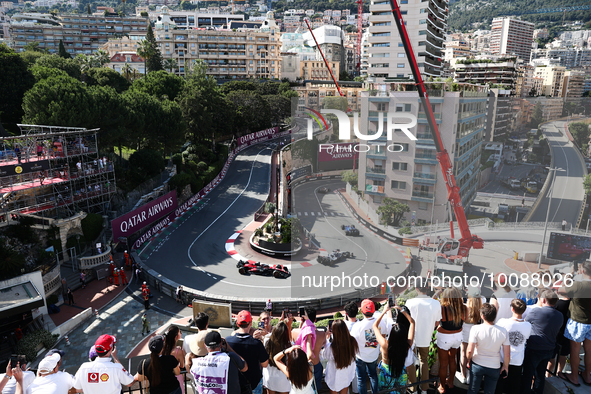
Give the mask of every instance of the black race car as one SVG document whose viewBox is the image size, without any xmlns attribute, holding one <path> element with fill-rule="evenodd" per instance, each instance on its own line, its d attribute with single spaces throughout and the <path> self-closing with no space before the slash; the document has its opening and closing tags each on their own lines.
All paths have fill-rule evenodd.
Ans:
<svg viewBox="0 0 591 394">
<path fill-rule="evenodd" d="M 276 278 L 286 278 L 290 276 L 290 273 L 287 267 L 283 265 L 271 265 L 263 264 L 259 262 L 253 262 L 240 260 L 236 265 L 238 269 L 240 274 L 245 275 L 251 275 L 272 276 Z"/>
<path fill-rule="evenodd" d="M 331 190 L 329 188 L 325 187 L 322 187 L 318 189 L 318 193 L 322 194 L 326 194 L 330 192 Z"/>
<path fill-rule="evenodd" d="M 359 236 L 360 234 L 359 230 L 353 225 L 342 225 L 341 228 L 345 231 L 345 235 L 348 236 Z"/>
</svg>

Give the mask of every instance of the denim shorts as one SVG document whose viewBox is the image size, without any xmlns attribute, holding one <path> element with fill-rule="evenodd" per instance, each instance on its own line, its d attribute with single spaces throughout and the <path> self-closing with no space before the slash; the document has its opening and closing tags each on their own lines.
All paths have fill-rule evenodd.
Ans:
<svg viewBox="0 0 591 394">
<path fill-rule="evenodd" d="M 586 339 L 591 340 L 591 324 L 587 324 L 579 323 L 569 318 L 565 331 L 564 335 L 566 338 L 575 342 L 582 342 Z"/>
<path fill-rule="evenodd" d="M 459 348 L 462 342 L 462 332 L 455 333 L 449 334 L 438 332 L 437 337 L 436 343 L 439 349 L 447 351 L 447 350 Z"/>
</svg>

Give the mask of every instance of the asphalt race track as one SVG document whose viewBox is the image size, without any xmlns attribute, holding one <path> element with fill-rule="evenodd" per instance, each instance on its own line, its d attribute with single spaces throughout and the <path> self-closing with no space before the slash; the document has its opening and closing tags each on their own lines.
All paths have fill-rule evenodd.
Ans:
<svg viewBox="0 0 591 394">
<path fill-rule="evenodd" d="M 212 295 L 236 297 L 240 299 L 261 298 L 285 299 L 294 298 L 307 298 L 348 292 L 352 289 L 366 286 L 353 282 L 351 288 L 339 289 L 327 287 L 301 287 L 301 276 L 356 275 L 362 278 L 364 274 L 385 276 L 398 274 L 405 269 L 404 257 L 393 246 L 371 234 L 364 228 L 360 228 L 361 236 L 349 239 L 340 228 L 341 224 L 356 224 L 337 195 L 331 194 L 316 196 L 312 190 L 326 184 L 320 182 L 302 185 L 294 191 L 300 207 L 308 207 L 340 215 L 326 218 L 302 220 L 303 224 L 314 232 L 322 247 L 330 252 L 334 249 L 348 250 L 355 254 L 355 258 L 339 263 L 332 267 L 319 264 L 314 261 L 302 267 L 294 256 L 292 278 L 278 279 L 253 275 L 241 276 L 236 268 L 236 261 L 227 254 L 225 247 L 226 241 L 231 235 L 247 226 L 253 219 L 253 214 L 265 201 L 269 189 L 270 161 L 273 143 L 266 143 L 251 147 L 240 153 L 229 167 L 226 177 L 203 201 L 201 206 L 186 213 L 189 217 L 168 235 L 162 235 L 153 241 L 154 249 L 141 255 L 144 265 L 175 282 Z M 333 182 L 326 185 L 332 189 L 343 186 L 343 182 Z M 304 197 L 299 199 L 300 191 Z"/>
<path fill-rule="evenodd" d="M 556 173 L 553 190 L 549 186 L 547 191 L 531 216 L 530 222 L 545 222 L 547 213 L 550 193 L 552 193 L 552 202 L 548 222 L 561 222 L 564 218 L 571 225 L 575 225 L 580 213 L 584 195 L 583 180 L 586 174 L 585 164 L 581 161 L 580 157 L 572 143 L 570 143 L 565 135 L 564 121 L 555 121 L 541 126 L 543 133 L 549 141 L 554 167 L 561 168 L 566 171 Z"/>
</svg>

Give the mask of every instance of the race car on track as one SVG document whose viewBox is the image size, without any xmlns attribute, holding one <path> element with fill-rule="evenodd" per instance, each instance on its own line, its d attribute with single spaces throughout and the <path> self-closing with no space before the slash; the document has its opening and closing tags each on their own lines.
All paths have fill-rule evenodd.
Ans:
<svg viewBox="0 0 591 394">
<path fill-rule="evenodd" d="M 329 193 L 331 190 L 328 188 L 326 187 L 322 187 L 318 189 L 318 193 L 325 194 Z"/>
<path fill-rule="evenodd" d="M 341 228 L 345 231 L 345 235 L 348 236 L 359 236 L 360 234 L 359 230 L 353 225 L 342 225 Z"/>
<path fill-rule="evenodd" d="M 278 264 L 279 265 L 273 265 L 261 264 L 260 262 L 256 262 L 246 261 L 240 260 L 236 266 L 238 269 L 240 274 L 245 275 L 251 275 L 272 276 L 276 278 L 286 278 L 290 276 L 290 272 L 286 266 Z"/>
<path fill-rule="evenodd" d="M 317 261 L 321 264 L 328 264 L 332 265 L 339 262 L 343 261 L 348 258 L 353 258 L 355 257 L 353 253 L 347 251 L 343 252 L 337 249 L 327 256 L 318 256 Z"/>
</svg>

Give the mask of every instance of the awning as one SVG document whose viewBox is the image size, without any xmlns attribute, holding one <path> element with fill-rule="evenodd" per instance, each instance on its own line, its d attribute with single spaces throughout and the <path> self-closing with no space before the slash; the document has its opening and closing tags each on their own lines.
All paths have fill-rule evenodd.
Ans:
<svg viewBox="0 0 591 394">
<path fill-rule="evenodd" d="M 31 281 L 27 281 L 25 282 L 0 289 L 0 319 L 6 318 L 18 314 L 29 312 L 33 309 L 44 306 L 44 301 L 39 292 Z"/>
</svg>

